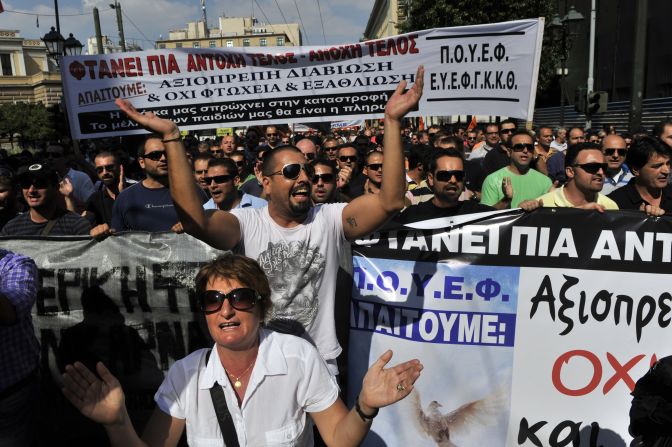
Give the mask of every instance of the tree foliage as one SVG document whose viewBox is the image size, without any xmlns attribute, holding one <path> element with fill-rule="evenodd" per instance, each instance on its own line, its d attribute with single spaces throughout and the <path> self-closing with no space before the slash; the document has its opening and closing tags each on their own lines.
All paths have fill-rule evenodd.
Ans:
<svg viewBox="0 0 672 447">
<path fill-rule="evenodd" d="M 539 73 L 538 90 L 543 90 L 548 87 L 555 75 L 556 69 L 559 65 L 559 45 L 552 41 L 550 32 L 547 27 L 556 11 L 554 0 L 519 0 L 511 1 L 487 0 L 408 0 L 406 8 L 406 19 L 400 26 L 401 32 L 406 32 L 434 28 L 483 24 L 541 17 L 546 18 L 541 61 Z"/>
<path fill-rule="evenodd" d="M 32 142 L 52 138 L 55 133 L 52 117 L 46 107 L 40 103 L 35 104 L 22 102 L 10 103 L 0 105 L 0 134 L 7 136 L 13 144 L 16 135 L 21 142 L 28 141 Z"/>
</svg>

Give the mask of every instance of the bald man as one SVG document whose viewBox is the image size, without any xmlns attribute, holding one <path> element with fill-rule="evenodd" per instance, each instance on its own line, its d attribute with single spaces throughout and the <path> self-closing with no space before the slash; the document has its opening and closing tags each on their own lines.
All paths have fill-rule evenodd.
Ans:
<svg viewBox="0 0 672 447">
<path fill-rule="evenodd" d="M 630 180 L 633 176 L 625 162 L 627 151 L 627 145 L 625 141 L 621 136 L 614 134 L 610 134 L 605 137 L 602 142 L 601 148 L 608 166 L 604 179 L 602 193 L 606 195 L 623 186 L 627 185 Z"/>
</svg>

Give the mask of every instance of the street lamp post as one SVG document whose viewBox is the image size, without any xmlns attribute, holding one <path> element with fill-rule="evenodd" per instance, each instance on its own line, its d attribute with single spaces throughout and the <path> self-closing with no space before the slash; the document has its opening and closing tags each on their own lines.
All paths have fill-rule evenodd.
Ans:
<svg viewBox="0 0 672 447">
<path fill-rule="evenodd" d="M 560 57 L 561 63 L 561 77 L 560 120 L 560 127 L 564 126 L 566 93 L 565 88 L 565 80 L 567 68 L 566 64 L 572 45 L 572 39 L 577 33 L 578 27 L 584 18 L 582 14 L 577 11 L 574 6 L 571 6 L 567 14 L 561 19 L 559 15 L 555 14 L 549 26 L 552 32 L 553 40 L 561 43 L 561 53 Z"/>
<path fill-rule="evenodd" d="M 56 65 L 60 67 L 62 57 L 67 56 L 81 55 L 83 46 L 70 32 L 68 39 L 64 39 L 60 32 L 60 21 L 58 11 L 58 0 L 54 0 L 56 23 L 56 28 L 51 26 L 51 30 L 41 38 L 46 47 L 48 57 L 54 60 Z M 67 130 L 70 129 L 67 110 L 65 88 L 63 85 L 63 92 L 61 101 L 64 111 L 64 117 Z M 77 140 L 73 140 L 73 146 L 75 151 L 79 151 Z"/>
</svg>

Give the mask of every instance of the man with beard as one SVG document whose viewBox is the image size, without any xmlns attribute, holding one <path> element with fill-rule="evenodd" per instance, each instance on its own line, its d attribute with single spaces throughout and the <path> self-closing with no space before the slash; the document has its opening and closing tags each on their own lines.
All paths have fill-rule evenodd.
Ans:
<svg viewBox="0 0 672 447">
<path fill-rule="evenodd" d="M 91 227 L 87 220 L 75 213 L 66 210 L 63 205 L 63 199 L 60 195 L 59 188 L 59 178 L 57 172 L 49 166 L 42 164 L 33 164 L 19 171 L 17 179 L 22 191 L 23 197 L 29 208 L 26 212 L 18 215 L 7 223 L 0 232 L 0 236 L 75 235 L 89 235 Z"/>
<path fill-rule="evenodd" d="M 447 149 L 443 150 L 435 150 L 428 164 L 427 182 L 434 195 L 432 199 L 407 208 L 394 220 L 403 224 L 435 218 L 480 212 L 493 211 L 492 207 L 481 204 L 474 200 L 461 201 L 460 197 L 464 190 L 466 177 L 464 167 L 465 163 L 462 152 L 456 149 Z"/>
<path fill-rule="evenodd" d="M 260 208 L 267 205 L 266 201 L 257 197 L 247 194 L 239 190 L 240 178 L 238 169 L 234 160 L 230 158 L 223 159 L 211 159 L 208 164 L 207 171 L 204 181 L 208 186 L 212 198 L 202 206 L 205 209 L 230 211 L 231 209 L 251 207 L 254 208 Z"/>
<path fill-rule="evenodd" d="M 103 151 L 96 155 L 94 159 L 95 169 L 100 180 L 98 190 L 90 196 L 86 206 L 86 211 L 84 215 L 89 221 L 93 227 L 91 233 L 95 238 L 109 233 L 112 220 L 113 204 L 120 192 L 131 185 L 125 180 L 123 172 L 123 167 L 120 163 L 117 156 L 111 152 Z"/>
<path fill-rule="evenodd" d="M 262 162 L 262 183 L 269 205 L 260 209 L 245 208 L 228 212 L 219 210 L 207 216 L 200 205 L 176 124 L 150 113 L 140 114 L 127 101 L 117 100 L 117 104 L 132 120 L 161 134 L 169 156 L 171 192 L 185 229 L 188 233 L 218 249 L 228 250 L 242 244 L 246 256 L 256 259 L 270 279 L 274 307 L 269 326 L 287 332 L 304 335 L 313 342 L 333 373 L 337 373 L 336 359 L 342 351 L 336 336 L 334 313 L 336 280 L 340 256 L 345 244 L 374 231 L 404 206 L 405 185 L 403 152 L 400 135 L 402 118 L 417 106 L 422 94 L 424 69 L 419 67 L 414 86 L 405 93 L 406 81 L 401 82 L 385 107 L 385 138 L 384 151 L 386 162 L 380 194 L 363 195 L 349 203 L 312 205 L 310 196 L 312 169 L 299 149 L 290 145 L 265 152 Z"/>
<path fill-rule="evenodd" d="M 170 231 L 178 221 L 178 216 L 172 201 L 169 188 L 168 165 L 165 146 L 160 135 L 150 134 L 138 150 L 138 162 L 146 175 L 145 179 L 121 191 L 114 202 L 111 226 L 114 231 L 146 231 L 151 232 Z M 207 196 L 201 189 L 196 186 L 190 163 L 186 160 L 191 184 L 196 188 L 195 196 L 200 205 L 207 201 Z"/>
</svg>

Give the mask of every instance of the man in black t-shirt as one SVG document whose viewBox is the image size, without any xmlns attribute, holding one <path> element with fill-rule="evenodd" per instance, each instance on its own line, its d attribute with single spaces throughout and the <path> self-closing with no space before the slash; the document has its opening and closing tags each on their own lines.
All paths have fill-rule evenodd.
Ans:
<svg viewBox="0 0 672 447">
<path fill-rule="evenodd" d="M 448 149 L 435 152 L 428 165 L 427 183 L 434 193 L 433 199 L 409 207 L 396 217 L 395 221 L 402 223 L 408 223 L 437 218 L 472 213 L 491 211 L 495 208 L 483 205 L 474 200 L 468 200 L 460 201 L 460 197 L 464 191 L 465 179 L 464 161 L 462 153 L 457 150 Z"/>
<path fill-rule="evenodd" d="M 59 191 L 59 178 L 57 172 L 49 166 L 44 164 L 34 164 L 20 170 L 17 179 L 22 191 L 23 196 L 29 208 L 26 212 L 18 215 L 7 223 L 0 232 L 0 236 L 73 235 L 89 235 L 91 227 L 88 221 L 77 214 L 66 210 L 63 199 Z"/>
</svg>

